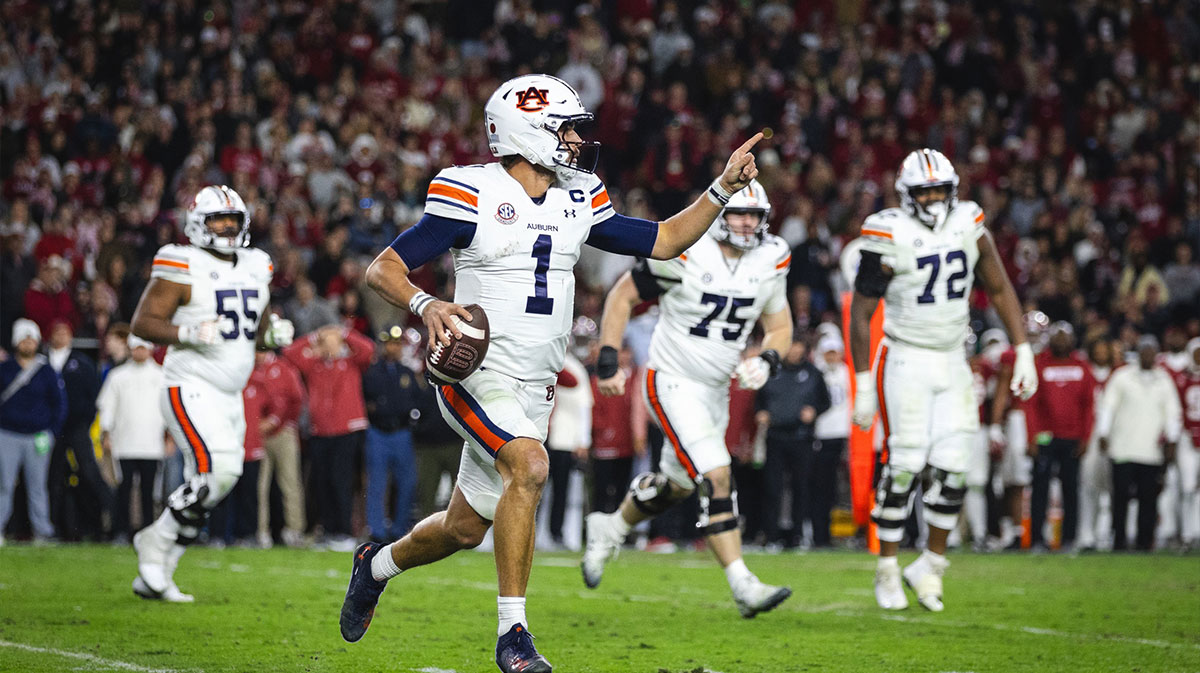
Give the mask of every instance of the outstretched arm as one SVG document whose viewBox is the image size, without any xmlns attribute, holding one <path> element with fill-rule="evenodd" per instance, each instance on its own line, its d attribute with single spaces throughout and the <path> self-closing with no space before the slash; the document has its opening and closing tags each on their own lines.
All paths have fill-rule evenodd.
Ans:
<svg viewBox="0 0 1200 673">
<path fill-rule="evenodd" d="M 758 174 L 754 156 L 750 151 L 763 137 L 761 131 L 748 140 L 732 154 L 721 176 L 710 186 L 705 194 L 683 210 L 660 223 L 651 258 L 662 260 L 674 258 L 688 249 L 706 232 L 731 196 L 747 186 Z"/>
</svg>

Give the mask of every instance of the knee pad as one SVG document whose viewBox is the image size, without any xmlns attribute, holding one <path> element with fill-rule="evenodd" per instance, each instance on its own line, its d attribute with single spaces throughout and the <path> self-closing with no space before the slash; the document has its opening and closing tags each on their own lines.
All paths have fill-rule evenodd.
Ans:
<svg viewBox="0 0 1200 673">
<path fill-rule="evenodd" d="M 735 529 L 739 526 L 736 488 L 731 488 L 730 497 L 718 498 L 712 497 L 713 488 L 710 480 L 706 478 L 699 485 L 700 512 L 698 517 L 697 526 L 706 537 Z M 725 513 L 731 513 L 733 517 L 716 522 L 711 521 L 712 516 Z"/>
<path fill-rule="evenodd" d="M 633 504 L 642 512 L 650 516 L 655 516 L 669 509 L 674 503 L 672 496 L 672 486 L 668 478 L 663 473 L 645 472 L 636 476 L 631 483 L 629 489 Z"/>
<path fill-rule="evenodd" d="M 903 536 L 905 522 L 910 512 L 912 491 L 916 484 L 917 477 L 915 473 L 897 469 L 890 465 L 883 465 L 876 489 L 876 502 L 871 514 L 873 521 L 876 525 L 879 539 L 886 542 L 899 542 Z"/>
<path fill-rule="evenodd" d="M 939 468 L 932 468 L 931 481 L 922 498 L 924 506 L 924 518 L 929 525 L 946 530 L 954 529 L 966 493 L 965 474 L 948 472 Z"/>
</svg>

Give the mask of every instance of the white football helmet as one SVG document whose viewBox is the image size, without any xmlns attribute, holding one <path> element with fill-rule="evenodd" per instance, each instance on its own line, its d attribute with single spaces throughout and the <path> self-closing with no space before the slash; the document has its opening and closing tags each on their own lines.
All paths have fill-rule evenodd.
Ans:
<svg viewBox="0 0 1200 673">
<path fill-rule="evenodd" d="M 192 245 L 222 252 L 230 252 L 249 245 L 249 213 L 241 197 L 232 189 L 224 185 L 217 186 L 211 185 L 200 190 L 187 210 L 184 231 Z M 233 215 L 239 219 L 239 232 L 233 237 L 219 237 L 209 228 L 207 223 L 210 218 L 218 215 Z"/>
<path fill-rule="evenodd" d="M 951 162 L 939 151 L 926 148 L 911 152 L 904 160 L 897 175 L 895 186 L 903 209 L 931 228 L 935 228 L 944 223 L 949 213 L 957 204 L 957 190 L 959 183 L 959 178 Z M 914 191 L 943 186 L 948 188 L 948 197 L 943 201 L 936 201 L 923 208 L 914 198 Z"/>
<path fill-rule="evenodd" d="M 586 141 L 579 144 L 575 157 L 559 135 L 570 125 L 593 120 L 593 115 L 585 109 L 576 91 L 563 80 L 543 73 L 515 77 L 501 85 L 493 94 L 485 106 L 485 129 L 492 154 L 497 157 L 519 155 L 531 163 L 554 171 L 560 183 L 569 183 L 580 175 L 594 172 L 598 159 L 600 143 Z"/>
<path fill-rule="evenodd" d="M 708 233 L 715 239 L 743 250 L 752 249 L 761 243 L 768 229 L 768 219 L 771 207 L 765 190 L 758 181 L 752 179 L 748 186 L 732 195 L 729 201 L 715 220 Z M 751 235 L 738 235 L 733 233 L 725 219 L 725 214 L 757 214 L 760 218 Z"/>
</svg>

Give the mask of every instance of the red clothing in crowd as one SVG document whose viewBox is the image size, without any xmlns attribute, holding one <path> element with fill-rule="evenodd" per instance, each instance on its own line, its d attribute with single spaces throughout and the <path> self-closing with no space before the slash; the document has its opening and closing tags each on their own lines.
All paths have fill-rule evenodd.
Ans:
<svg viewBox="0 0 1200 673">
<path fill-rule="evenodd" d="M 25 316 L 35 322 L 40 329 L 44 338 L 48 338 L 51 326 L 56 322 L 63 321 L 73 326 L 77 324 L 74 304 L 71 296 L 65 287 L 57 291 L 50 290 L 39 280 L 35 279 L 24 295 Z"/>
<path fill-rule="evenodd" d="M 267 390 L 258 382 L 251 379 L 243 391 L 244 412 L 246 428 L 244 442 L 244 462 L 251 462 L 261 460 L 265 454 L 263 438 L 259 428 L 260 423 L 265 414 L 269 398 Z"/>
<path fill-rule="evenodd" d="M 599 392 L 597 376 L 590 376 L 593 397 L 592 418 L 592 455 L 597 461 L 633 457 L 635 442 L 645 442 L 646 424 L 647 418 L 644 405 L 641 400 L 641 370 L 626 370 L 627 380 L 624 394 L 620 396 L 604 396 Z"/>
<path fill-rule="evenodd" d="M 1189 367 L 1180 372 L 1173 373 L 1173 378 L 1180 394 L 1183 416 L 1184 430 L 1190 434 L 1194 450 L 1200 451 L 1200 373 Z"/>
<path fill-rule="evenodd" d="M 752 458 L 757 427 L 755 419 L 755 409 L 756 391 L 741 389 L 735 382 L 731 382 L 730 388 L 729 411 L 729 423 L 727 427 L 725 438 L 726 446 L 731 455 L 743 462 L 749 462 Z"/>
<path fill-rule="evenodd" d="M 304 393 L 299 371 L 288 361 L 278 357 L 272 353 L 268 353 L 264 361 L 255 367 L 250 378 L 250 383 L 258 385 L 265 389 L 267 394 L 263 417 L 271 425 L 266 429 L 265 436 L 272 436 L 281 429 L 296 426 L 302 409 Z"/>
<path fill-rule="evenodd" d="M 1091 372 L 1089 364 L 1082 358 L 1072 355 L 1062 358 L 1056 358 L 1047 350 L 1035 357 L 1039 386 L 1037 392 L 1025 405 L 1029 435 L 1033 437 L 1042 432 L 1049 432 L 1057 439 L 1086 441 L 1090 435 L 1094 420 L 1094 406 L 1096 381 Z"/>
<path fill-rule="evenodd" d="M 366 429 L 368 425 L 362 391 L 362 372 L 370 365 L 374 352 L 374 341 L 357 332 L 343 328 L 342 335 L 345 342 L 345 349 L 340 357 L 328 360 L 321 357 L 315 347 L 318 331 L 284 349 L 283 354 L 301 372 L 308 390 L 311 432 L 315 437 L 331 437 Z"/>
</svg>

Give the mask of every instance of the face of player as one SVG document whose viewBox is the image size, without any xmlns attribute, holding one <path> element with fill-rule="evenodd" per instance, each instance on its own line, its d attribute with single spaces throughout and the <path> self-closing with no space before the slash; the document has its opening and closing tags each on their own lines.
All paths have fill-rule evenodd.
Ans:
<svg viewBox="0 0 1200 673">
<path fill-rule="evenodd" d="M 761 213 L 741 212 L 727 212 L 723 216 L 731 234 L 735 236 L 748 237 L 753 235 L 757 227 L 761 221 Z"/>
<path fill-rule="evenodd" d="M 941 185 L 925 188 L 915 188 L 909 191 L 914 201 L 923 208 L 927 208 L 930 204 L 940 201 L 945 201 L 949 195 L 949 186 Z"/>
<path fill-rule="evenodd" d="M 241 227 L 239 219 L 237 216 L 230 214 L 220 214 L 211 216 L 206 220 L 206 224 L 216 237 L 228 238 L 234 238 L 239 232 Z"/>
<path fill-rule="evenodd" d="M 581 147 L 583 140 L 577 131 L 575 124 L 571 122 L 566 122 L 559 128 L 558 135 L 559 139 L 568 150 L 571 156 L 571 163 L 574 164 L 578 163 L 580 157 Z"/>
</svg>

